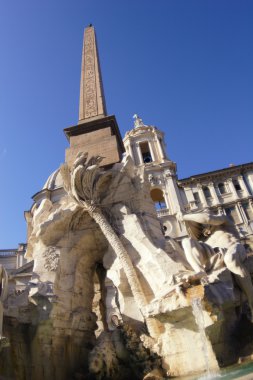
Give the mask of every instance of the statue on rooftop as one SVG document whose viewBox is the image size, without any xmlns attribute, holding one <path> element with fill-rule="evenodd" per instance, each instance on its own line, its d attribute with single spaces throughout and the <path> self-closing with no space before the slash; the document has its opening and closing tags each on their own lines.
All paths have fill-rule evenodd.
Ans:
<svg viewBox="0 0 253 380">
<path fill-rule="evenodd" d="M 143 120 L 136 114 L 133 115 L 134 123 L 134 127 L 136 128 L 145 126 L 144 125 Z"/>
<path fill-rule="evenodd" d="M 242 291 L 246 295 L 251 312 L 251 320 L 253 323 L 253 287 L 250 274 L 244 264 L 247 255 L 244 247 L 240 242 L 239 234 L 230 218 L 225 215 L 214 215 L 207 211 L 193 214 L 178 215 L 178 219 L 184 221 L 190 237 L 183 239 L 182 244 L 186 258 L 191 267 L 195 272 L 197 277 L 200 279 L 206 278 L 208 273 L 225 265 L 233 275 Z"/>
</svg>

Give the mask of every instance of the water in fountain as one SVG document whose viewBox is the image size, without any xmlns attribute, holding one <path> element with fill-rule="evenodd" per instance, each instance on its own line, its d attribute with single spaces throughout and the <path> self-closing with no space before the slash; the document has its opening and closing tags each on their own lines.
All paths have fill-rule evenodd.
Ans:
<svg viewBox="0 0 253 380">
<path fill-rule="evenodd" d="M 219 371 L 219 373 L 214 374 L 209 377 L 209 378 L 205 376 L 198 376 L 194 375 L 177 378 L 177 380 L 203 380 L 207 379 L 212 380 L 252 380 L 253 378 L 253 362 L 248 362 L 250 363 L 239 364 L 231 366 L 230 366 Z"/>
<path fill-rule="evenodd" d="M 194 317 L 199 330 L 201 340 L 203 356 L 205 363 L 206 373 L 204 377 L 201 377 L 204 379 L 208 379 L 210 378 L 214 375 L 210 373 L 210 369 L 208 355 L 208 350 L 207 339 L 205 331 L 204 315 L 200 297 L 195 297 L 191 299 L 191 303 Z"/>
<path fill-rule="evenodd" d="M 205 331 L 204 314 L 201 301 L 201 298 L 196 295 L 191 297 L 191 304 L 196 323 L 198 327 L 200 335 L 202 347 L 203 357 L 204 358 L 206 371 L 204 375 L 197 376 L 195 375 L 186 376 L 178 378 L 178 380 L 232 380 L 236 379 L 245 380 L 253 380 L 253 363 L 251 362 L 243 364 L 230 366 L 219 371 L 214 373 L 210 371 L 210 368 L 208 356 L 208 342 L 207 337 Z"/>
</svg>

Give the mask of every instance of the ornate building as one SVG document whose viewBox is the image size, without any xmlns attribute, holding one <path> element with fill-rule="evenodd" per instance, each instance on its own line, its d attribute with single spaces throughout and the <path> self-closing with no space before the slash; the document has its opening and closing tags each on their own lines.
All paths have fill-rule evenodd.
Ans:
<svg viewBox="0 0 253 380">
<path fill-rule="evenodd" d="M 201 210 L 208 209 L 215 214 L 225 214 L 230 216 L 233 220 L 240 234 L 242 240 L 246 247 L 251 246 L 253 249 L 253 163 L 249 163 L 237 166 L 232 165 L 228 168 L 218 170 L 211 172 L 199 174 L 183 179 L 177 179 L 177 168 L 175 163 L 167 156 L 164 139 L 164 133 L 153 126 L 144 124 L 141 118 L 134 114 L 134 128 L 127 132 L 123 140 L 127 154 L 131 156 L 136 166 L 144 166 L 151 186 L 150 195 L 155 205 L 158 216 L 164 228 L 165 235 L 180 240 L 188 234 L 185 228 L 177 219 L 176 216 L 179 211 L 184 213 L 193 212 L 200 212 Z"/>
<path fill-rule="evenodd" d="M 252 245 L 253 231 L 253 163 L 244 164 L 236 166 L 232 165 L 228 168 L 218 170 L 189 177 L 178 181 L 178 186 L 183 190 L 185 198 L 184 209 L 197 212 L 206 208 L 210 209 L 214 214 L 225 214 L 231 217 L 237 228 L 244 243 Z"/>
</svg>

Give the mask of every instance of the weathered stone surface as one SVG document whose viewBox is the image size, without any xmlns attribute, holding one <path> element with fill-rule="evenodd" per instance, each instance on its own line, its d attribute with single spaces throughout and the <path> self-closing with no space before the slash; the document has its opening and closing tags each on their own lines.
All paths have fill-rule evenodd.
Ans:
<svg viewBox="0 0 253 380">
<path fill-rule="evenodd" d="M 115 330 L 113 320 L 116 315 L 123 325 L 127 323 L 136 332 L 143 330 L 145 322 L 152 333 L 152 341 L 143 339 L 151 354 L 161 358 L 160 367 L 156 370 L 164 370 L 168 374 L 178 376 L 204 370 L 206 364 L 202 354 L 203 348 L 202 337 L 195 320 L 188 294 L 192 285 L 184 280 L 185 276 L 189 271 L 182 257 L 182 250 L 178 244 L 172 240 L 166 242 L 155 214 L 154 207 L 146 196 L 147 186 L 145 174 L 135 168 L 127 157 L 122 163 L 114 166 L 106 175 L 108 179 L 99 188 L 100 206 L 103 211 L 103 223 L 109 221 L 131 261 L 135 275 L 139 282 L 146 301 L 141 307 L 129 280 L 129 275 L 113 247 L 108 243 L 104 230 L 92 219 L 93 211 L 89 213 L 66 193 L 62 192 L 62 196 L 54 203 L 46 199 L 33 206 L 27 256 L 34 260 L 33 275 L 29 286 L 25 292 L 9 299 L 4 318 L 15 318 L 17 326 L 25 325 L 34 338 L 25 342 L 23 333 L 18 335 L 19 345 L 25 346 L 32 354 L 20 356 L 17 369 L 21 373 L 28 372 L 37 379 L 67 379 L 74 373 L 92 373 L 97 378 L 104 376 L 111 379 L 119 377 L 119 360 L 127 360 L 130 351 L 124 351 L 121 340 L 110 334 L 100 335 L 108 329 Z M 206 331 L 206 346 L 210 368 L 217 368 L 219 363 L 226 363 L 230 358 L 222 351 L 228 346 L 228 342 L 237 320 L 234 310 L 240 303 L 240 295 L 234 284 L 231 274 L 225 267 L 209 274 L 209 280 L 200 293 L 191 291 L 191 296 L 202 298 L 204 327 Z M 159 378 L 159 372 L 150 367 L 146 374 L 147 378 Z M 14 338 L 9 329 L 11 347 L 14 343 Z M 102 277 L 98 267 L 104 268 Z M 126 341 L 133 338 L 125 334 Z"/>
</svg>

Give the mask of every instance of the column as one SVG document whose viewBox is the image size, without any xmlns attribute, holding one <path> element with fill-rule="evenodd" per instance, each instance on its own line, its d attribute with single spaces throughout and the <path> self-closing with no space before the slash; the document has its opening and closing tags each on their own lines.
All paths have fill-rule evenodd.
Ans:
<svg viewBox="0 0 253 380">
<path fill-rule="evenodd" d="M 250 193 L 253 194 L 253 174 L 250 174 L 248 177 L 249 185 Z"/>
<path fill-rule="evenodd" d="M 163 193 L 166 206 L 167 209 L 170 210 L 170 204 L 167 191 L 166 192 L 164 188 L 163 191 Z"/>
<path fill-rule="evenodd" d="M 246 214 L 245 213 L 244 208 L 243 210 L 242 204 L 241 202 L 237 202 L 238 209 L 240 213 L 241 218 L 244 224 L 248 225 L 249 222 Z"/>
<path fill-rule="evenodd" d="M 247 225 L 248 223 L 248 221 L 245 213 L 242 206 L 241 202 L 237 202 L 235 205 L 235 207 L 237 210 L 238 213 L 239 211 L 239 218 L 241 221 L 242 222 Z"/>
<path fill-rule="evenodd" d="M 140 166 L 142 163 L 143 165 L 143 158 L 142 156 L 140 146 L 138 141 L 136 144 L 136 148 L 138 156 Z"/>
<path fill-rule="evenodd" d="M 176 181 L 175 181 L 173 176 L 169 175 L 166 175 L 165 188 L 166 196 L 167 194 L 168 204 L 172 214 L 176 214 L 183 206 L 183 202 L 182 202 L 180 194 Z"/>
<path fill-rule="evenodd" d="M 221 207 L 218 207 L 218 214 L 220 215 L 224 215 L 223 207 L 219 206 Z"/>
<path fill-rule="evenodd" d="M 216 190 L 214 186 L 214 184 L 215 183 L 211 182 L 208 184 L 213 200 L 214 198 L 214 204 L 216 205 L 220 203 L 219 199 L 217 195 Z"/>
<path fill-rule="evenodd" d="M 131 140 L 129 140 L 129 146 L 128 144 L 129 148 L 129 154 L 133 160 L 134 162 L 134 156 L 132 147 L 131 142 Z"/>
<path fill-rule="evenodd" d="M 251 198 L 247 201 L 249 201 L 249 205 L 251 208 L 253 214 L 253 199 Z"/>
<path fill-rule="evenodd" d="M 253 225 L 252 221 L 248 221 L 248 228 L 250 233 L 252 233 L 253 231 Z M 252 210 L 253 213 L 253 200 L 251 197 L 249 200 L 249 204 Z"/>
<path fill-rule="evenodd" d="M 244 179 L 242 175 L 240 175 L 239 177 L 238 175 L 238 180 L 241 187 L 243 191 L 246 196 L 250 196 L 250 194 L 246 185 Z"/>
<path fill-rule="evenodd" d="M 203 191 L 202 186 L 200 183 L 196 185 L 198 186 L 197 187 L 199 192 L 201 202 L 204 207 L 208 207 L 208 205 Z"/>
<path fill-rule="evenodd" d="M 156 138 L 156 142 L 158 153 L 158 157 L 161 158 L 162 161 L 164 161 L 164 153 L 162 148 L 160 139 L 157 137 Z"/>
<path fill-rule="evenodd" d="M 149 148 L 152 159 L 152 161 L 156 161 L 156 156 L 153 149 L 152 142 L 153 141 L 148 141 Z"/>
<path fill-rule="evenodd" d="M 228 184 L 229 182 L 229 187 L 232 192 L 234 196 L 234 198 L 235 200 L 239 198 L 237 191 L 235 188 L 232 178 L 228 178 L 230 179 L 227 179 Z"/>
<path fill-rule="evenodd" d="M 163 155 L 164 159 L 169 159 L 168 155 L 167 155 L 165 143 L 163 139 L 158 140 L 160 141 L 161 148 L 163 152 Z"/>
</svg>

